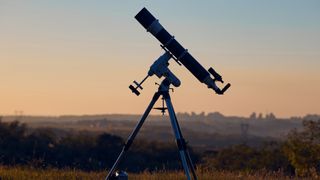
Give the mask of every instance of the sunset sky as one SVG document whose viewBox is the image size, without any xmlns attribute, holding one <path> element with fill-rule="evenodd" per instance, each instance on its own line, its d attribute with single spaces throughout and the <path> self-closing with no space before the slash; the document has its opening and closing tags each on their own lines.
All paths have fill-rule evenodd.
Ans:
<svg viewBox="0 0 320 180">
<path fill-rule="evenodd" d="M 221 74 L 226 82 L 230 82 L 232 86 L 225 95 L 219 96 L 202 84 L 185 68 L 172 61 L 169 66 L 183 84 L 172 93 L 172 101 L 177 112 L 213 112 L 218 111 L 226 115 L 249 116 L 252 112 L 273 113 L 278 117 L 303 116 L 309 113 L 320 113 L 320 1 L 316 0 L 278 0 L 258 1 L 254 0 L 236 1 L 203 1 L 174 1 L 166 0 L 156 1 L 128 0 L 124 1 L 80 0 L 76 1 L 48 0 L 32 0 L 24 1 L 0 0 L 0 115 L 9 115 L 21 110 L 25 115 L 104 114 L 116 113 L 139 114 L 143 112 L 157 88 L 153 83 L 161 81 L 156 77 L 152 77 L 144 84 L 142 94 L 137 98 L 127 87 L 135 80 L 140 81 L 146 74 L 150 66 L 163 52 L 158 41 L 133 18 L 143 7 L 147 8 L 160 22 L 206 69 L 212 66 Z"/>
</svg>

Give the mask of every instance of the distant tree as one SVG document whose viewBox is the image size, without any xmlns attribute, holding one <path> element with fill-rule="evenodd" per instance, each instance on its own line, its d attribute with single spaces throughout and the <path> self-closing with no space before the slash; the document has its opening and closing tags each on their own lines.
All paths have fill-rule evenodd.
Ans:
<svg viewBox="0 0 320 180">
<path fill-rule="evenodd" d="M 200 120 L 204 120 L 206 116 L 205 113 L 206 112 L 201 112 L 202 113 L 198 113 L 200 114 L 198 115 Z"/>
<path fill-rule="evenodd" d="M 254 112 L 250 115 L 249 119 L 254 120 L 258 117 L 257 116 L 255 112 Z"/>
<path fill-rule="evenodd" d="M 265 119 L 270 120 L 275 120 L 276 118 L 276 117 L 273 113 L 269 113 L 268 115 L 267 113 Z"/>
<path fill-rule="evenodd" d="M 294 166 L 296 175 L 301 176 L 311 176 L 316 174 L 320 172 L 320 120 L 316 121 L 312 121 L 305 120 L 303 123 L 303 131 L 292 130 L 288 136 L 288 139 L 285 145 L 284 150 L 291 164 Z"/>
<path fill-rule="evenodd" d="M 221 119 L 225 118 L 224 115 L 218 112 L 210 112 L 212 113 L 208 113 L 207 118 L 211 120 L 221 120 Z"/>
</svg>

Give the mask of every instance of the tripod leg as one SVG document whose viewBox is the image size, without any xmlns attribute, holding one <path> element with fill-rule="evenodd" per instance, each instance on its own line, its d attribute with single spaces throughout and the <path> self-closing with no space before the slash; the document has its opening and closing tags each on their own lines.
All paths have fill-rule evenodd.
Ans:
<svg viewBox="0 0 320 180">
<path fill-rule="evenodd" d="M 171 102 L 170 96 L 168 92 L 164 92 L 163 95 L 164 99 L 165 99 L 169 114 L 171 123 L 175 136 L 177 144 L 179 151 L 180 156 L 184 170 L 188 180 L 191 180 L 190 172 L 189 171 L 188 162 L 185 151 L 185 144 L 180 132 L 179 127 L 177 123 L 176 117 L 173 106 Z"/>
<path fill-rule="evenodd" d="M 117 166 L 122 158 L 124 154 L 125 153 L 127 152 L 131 145 L 132 145 L 133 141 L 138 133 L 144 122 L 147 117 L 152 109 L 154 105 L 160 96 L 161 94 L 158 92 L 156 92 L 153 97 L 150 103 L 144 113 L 137 125 L 136 125 L 134 129 L 128 138 L 128 139 L 118 157 L 114 164 L 110 170 L 106 178 L 106 180 L 109 180 L 113 174 Z"/>
<path fill-rule="evenodd" d="M 185 139 L 184 139 L 180 128 L 179 121 L 178 123 L 177 118 L 175 114 L 174 114 L 175 116 L 177 127 L 181 137 L 183 145 L 185 149 L 185 153 L 187 160 L 188 163 L 191 169 L 191 172 L 193 176 L 194 180 L 197 180 L 197 178 L 195 170 L 190 154 L 188 149 L 186 145 Z"/>
</svg>

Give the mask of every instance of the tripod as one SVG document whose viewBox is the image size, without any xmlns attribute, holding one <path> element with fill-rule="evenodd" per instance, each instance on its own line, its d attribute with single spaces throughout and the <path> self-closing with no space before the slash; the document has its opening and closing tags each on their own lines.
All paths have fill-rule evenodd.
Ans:
<svg viewBox="0 0 320 180">
<path fill-rule="evenodd" d="M 188 180 L 191 180 L 190 169 L 194 180 L 197 180 L 197 177 L 195 171 L 189 152 L 187 148 L 186 143 L 181 132 L 171 100 L 169 93 L 171 82 L 168 78 L 165 78 L 160 85 L 158 91 L 154 95 L 150 103 L 146 109 L 140 120 L 128 138 L 128 139 L 118 157 L 107 175 L 106 180 L 110 180 L 112 177 L 116 168 L 126 152 L 128 151 L 144 122 L 148 116 L 155 103 L 156 103 L 161 95 L 166 103 L 167 109 L 169 113 L 171 125 L 174 132 L 183 168 Z"/>
</svg>

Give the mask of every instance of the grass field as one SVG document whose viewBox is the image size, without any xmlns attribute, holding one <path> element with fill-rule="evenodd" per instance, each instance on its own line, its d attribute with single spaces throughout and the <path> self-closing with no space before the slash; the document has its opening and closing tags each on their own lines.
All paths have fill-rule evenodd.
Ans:
<svg viewBox="0 0 320 180">
<path fill-rule="evenodd" d="M 0 166 L 0 179 L 3 180 L 41 180 L 63 180 L 67 179 L 74 180 L 91 180 L 104 179 L 107 173 L 102 171 L 98 172 L 86 172 L 77 170 L 67 169 L 60 170 L 58 169 L 37 169 L 26 167 L 10 167 Z M 217 172 L 201 171 L 197 171 L 198 179 L 202 180 L 221 179 L 247 179 L 251 180 L 262 179 L 274 180 L 279 179 L 302 179 L 300 178 L 295 178 L 284 175 L 280 173 L 268 173 L 264 172 L 254 173 L 246 173 L 224 172 Z M 183 172 L 162 172 L 153 173 L 145 172 L 139 174 L 135 174 L 129 173 L 129 179 L 136 180 L 178 180 L 182 180 L 186 179 Z M 320 178 L 315 177 L 311 179 L 320 179 Z"/>
</svg>

